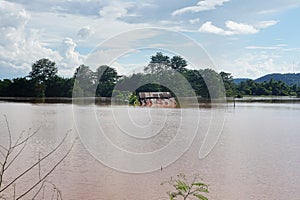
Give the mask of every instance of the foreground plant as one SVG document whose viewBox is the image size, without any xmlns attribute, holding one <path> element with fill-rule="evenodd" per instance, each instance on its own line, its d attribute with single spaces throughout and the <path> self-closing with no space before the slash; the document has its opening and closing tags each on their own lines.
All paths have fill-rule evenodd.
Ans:
<svg viewBox="0 0 300 200">
<path fill-rule="evenodd" d="M 192 199 L 207 200 L 209 199 L 202 194 L 205 193 L 209 193 L 207 184 L 200 182 L 201 179 L 200 179 L 199 175 L 196 175 L 190 183 L 184 174 L 178 174 L 175 179 L 173 177 L 168 181 L 162 183 L 161 185 L 166 184 L 170 184 L 174 189 L 174 191 L 170 192 L 172 191 L 167 192 L 168 195 L 170 200 L 183 199 L 183 200 Z"/>
</svg>

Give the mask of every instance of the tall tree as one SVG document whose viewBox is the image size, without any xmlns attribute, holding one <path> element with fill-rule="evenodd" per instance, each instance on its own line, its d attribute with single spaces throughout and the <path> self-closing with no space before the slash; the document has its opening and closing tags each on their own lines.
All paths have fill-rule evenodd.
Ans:
<svg viewBox="0 0 300 200">
<path fill-rule="evenodd" d="M 98 96 L 107 97 L 111 97 L 112 95 L 112 93 L 117 82 L 120 77 L 118 75 L 116 70 L 108 66 L 104 65 L 99 67 L 98 66 L 96 73 L 98 81 L 98 87 L 97 85 L 96 95 Z"/>
<path fill-rule="evenodd" d="M 146 73 L 153 74 L 160 74 L 164 72 L 162 71 L 168 70 L 170 68 L 171 62 L 169 56 L 162 55 L 164 54 L 160 52 L 157 52 L 156 55 L 152 56 L 151 57 L 150 63 L 144 68 L 144 72 Z"/>
<path fill-rule="evenodd" d="M 222 72 L 224 71 L 220 72 L 220 75 L 223 81 L 225 89 L 226 89 L 226 96 L 233 96 L 237 94 L 235 85 L 233 81 L 233 77 L 230 73 Z"/>
<path fill-rule="evenodd" d="M 171 68 L 177 71 L 182 73 L 182 72 L 186 71 L 186 68 L 187 64 L 186 60 L 179 56 L 173 56 L 171 60 Z"/>
<path fill-rule="evenodd" d="M 170 60 L 169 56 L 162 55 L 164 54 L 161 52 L 157 52 L 156 55 L 152 56 L 151 55 L 151 59 L 150 63 L 159 63 L 163 64 L 168 65 L 170 64 Z"/>
<path fill-rule="evenodd" d="M 95 96 L 97 79 L 94 72 L 89 68 L 89 66 L 84 65 L 80 65 L 80 66 L 76 68 L 73 79 L 74 78 L 75 79 L 74 83 L 73 96 L 77 97 L 90 96 Z"/>
<path fill-rule="evenodd" d="M 57 76 L 57 72 L 58 72 L 55 62 L 52 61 L 46 58 L 44 58 L 37 61 L 32 65 L 32 69 L 30 73 L 29 72 L 29 76 L 31 79 L 40 83 L 44 83 L 49 80 Z"/>
</svg>

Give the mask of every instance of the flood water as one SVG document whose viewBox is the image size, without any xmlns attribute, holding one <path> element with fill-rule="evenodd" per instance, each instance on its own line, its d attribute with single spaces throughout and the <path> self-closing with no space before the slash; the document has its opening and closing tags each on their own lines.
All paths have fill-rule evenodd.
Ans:
<svg viewBox="0 0 300 200">
<path fill-rule="evenodd" d="M 194 174 L 200 174 L 204 182 L 209 184 L 209 199 L 219 200 L 264 199 L 268 200 L 289 199 L 300 199 L 300 104 L 237 103 L 235 109 L 231 104 L 220 108 L 199 108 L 169 109 L 130 107 L 121 106 L 113 109 L 108 106 L 74 106 L 70 104 L 44 104 L 14 103 L 0 102 L 0 143 L 4 146 L 8 145 L 8 132 L 3 114 L 7 116 L 13 140 L 25 129 L 25 134 L 41 128 L 28 142 L 21 155 L 14 162 L 8 170 L 4 178 L 4 185 L 38 160 L 39 155 L 43 156 L 61 142 L 67 132 L 71 133 L 58 151 L 41 163 L 40 170 L 34 169 L 16 182 L 16 193 L 20 194 L 33 184 L 39 179 L 38 173 L 45 174 L 64 154 L 69 148 L 74 138 L 78 137 L 70 154 L 55 170 L 47 179 L 60 190 L 64 199 L 109 200 L 126 199 L 131 200 L 168 199 L 166 193 L 171 188 L 167 185 L 160 184 L 179 173 L 183 173 L 192 178 Z M 108 150 L 107 144 L 95 133 L 99 130 L 106 134 L 106 139 L 122 150 L 148 156 L 147 152 L 154 152 L 158 149 L 174 148 L 168 153 L 162 153 L 152 160 L 150 155 L 150 160 L 127 160 L 126 154 Z M 207 155 L 199 156 L 201 145 L 205 147 Z M 12 198 L 12 188 L 5 191 L 7 199 Z M 50 189 L 43 194 L 50 200 L 52 194 Z M 24 199 L 29 199 L 35 194 L 33 192 Z M 175 141 L 175 148 L 167 145 Z"/>
</svg>

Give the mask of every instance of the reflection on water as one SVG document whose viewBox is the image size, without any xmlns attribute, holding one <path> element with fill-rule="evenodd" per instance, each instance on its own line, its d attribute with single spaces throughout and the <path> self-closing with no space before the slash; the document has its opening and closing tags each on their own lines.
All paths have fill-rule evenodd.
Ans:
<svg viewBox="0 0 300 200">
<path fill-rule="evenodd" d="M 211 118 L 211 109 L 199 109 L 200 117 L 198 133 L 193 143 L 186 153 L 178 160 L 169 166 L 154 172 L 143 174 L 122 173 L 105 166 L 91 156 L 79 140 L 70 156 L 56 169 L 49 179 L 56 184 L 62 192 L 64 199 L 101 199 L 105 200 L 126 199 L 166 199 L 165 193 L 170 189 L 160 185 L 160 183 L 179 173 L 184 173 L 190 175 L 199 173 L 206 183 L 210 185 L 210 199 L 228 199 L 232 200 L 249 199 L 298 199 L 300 192 L 299 188 L 300 182 L 300 133 L 300 104 L 289 104 L 237 103 L 235 109 L 229 106 L 225 115 L 225 125 L 221 136 L 217 144 L 211 153 L 203 159 L 198 159 L 199 149 L 208 129 Z M 7 175 L 8 179 L 19 173 L 29 165 L 36 160 L 39 152 L 46 152 L 60 142 L 67 130 L 72 129 L 76 135 L 76 129 L 73 118 L 72 104 L 37 104 L 15 103 L 0 103 L 1 115 L 7 114 L 12 131 L 15 136 L 24 129 L 42 127 L 38 134 L 31 140 L 23 154 Z M 158 126 L 152 126 L 153 130 L 160 133 L 151 137 L 151 132 L 143 132 L 152 139 L 126 146 L 126 137 L 110 130 L 109 121 L 104 128 L 110 131 L 109 139 L 118 145 L 131 151 L 147 152 L 165 146 L 174 136 L 174 131 L 177 130 L 178 120 L 177 116 L 183 109 L 168 109 L 167 119 L 162 118 L 150 118 L 145 112 L 157 112 L 149 108 L 137 107 L 132 114 L 132 118 L 140 127 L 147 126 L 150 121 Z M 17 186 L 21 190 L 38 176 L 34 173 L 20 180 Z M 97 107 L 92 112 L 103 121 L 110 107 Z M 0 143 L 5 144 L 7 133 L 5 128 L 4 117 L 0 119 Z M 42 164 L 42 169 L 47 169 L 56 160 L 55 155 Z M 198 111 L 192 108 L 186 108 L 191 121 Z M 160 128 L 162 120 L 167 120 L 169 126 L 164 129 Z M 88 110 L 92 108 L 82 106 L 82 110 Z M 61 152 L 67 149 L 67 145 L 61 148 Z"/>
</svg>

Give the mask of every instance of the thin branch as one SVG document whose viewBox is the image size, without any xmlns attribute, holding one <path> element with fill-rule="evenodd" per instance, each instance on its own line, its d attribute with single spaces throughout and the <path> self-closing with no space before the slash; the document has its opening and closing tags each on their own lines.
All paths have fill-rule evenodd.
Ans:
<svg viewBox="0 0 300 200">
<path fill-rule="evenodd" d="M 31 134 L 25 138 L 25 139 L 11 147 L 13 149 L 21 145 L 26 142 L 32 137 L 36 134 L 37 134 L 37 133 L 40 129 L 42 127 L 40 127 L 37 129 Z"/>
<path fill-rule="evenodd" d="M 13 200 L 15 200 L 16 194 L 16 185 L 14 183 L 13 188 Z"/>
<path fill-rule="evenodd" d="M 4 113 L 4 116 L 7 127 L 9 138 L 9 150 L 11 148 L 12 144 L 12 139 L 11 132 L 8 120 L 7 121 L 7 117 Z"/>
<path fill-rule="evenodd" d="M 3 151 L 0 150 L 1 155 L 4 157 L 5 157 L 5 153 L 4 155 Z"/>
<path fill-rule="evenodd" d="M 57 195 L 57 199 L 62 199 L 62 193 L 61 192 L 54 183 L 53 183 L 50 181 L 46 180 L 44 181 L 52 185 L 55 190 L 56 188 L 57 193 L 56 191 Z"/>
<path fill-rule="evenodd" d="M 55 188 L 53 188 L 53 190 L 51 200 L 55 199 L 54 198 L 55 192 Z"/>
<path fill-rule="evenodd" d="M 11 165 L 18 157 L 22 152 L 26 146 L 26 143 L 24 143 L 24 145 L 22 147 L 15 156 L 6 166 L 4 169 L 5 170 L 7 170 Z"/>
<path fill-rule="evenodd" d="M 14 146 L 17 145 L 23 136 L 25 132 L 25 130 L 23 130 L 20 134 L 14 145 Z"/>
<path fill-rule="evenodd" d="M 2 145 L 0 143 L 0 148 L 5 149 L 3 150 L 8 151 L 8 149 Z"/>
<path fill-rule="evenodd" d="M 34 200 L 40 192 L 44 186 L 45 182 L 47 181 L 45 180 L 44 180 L 41 185 L 37 192 L 36 193 L 32 198 L 32 200 Z"/>
<path fill-rule="evenodd" d="M 0 193 L 2 192 L 10 186 L 19 179 L 31 170 L 37 165 L 45 159 L 54 153 L 64 142 L 68 135 L 68 133 L 67 133 L 61 142 L 51 151 L 46 155 L 40 159 L 41 160 L 35 163 L 30 167 L 29 168 L 19 175 L 8 184 L 2 189 L 0 187 Z"/>
<path fill-rule="evenodd" d="M 39 178 L 40 180 L 41 178 L 41 163 L 39 161 L 39 166 L 38 164 L 39 170 L 38 169 L 39 174 L 38 172 Z M 40 161 L 41 158 L 40 159 L 41 153 L 40 151 L 39 154 L 38 160 Z"/>
<path fill-rule="evenodd" d="M 45 198 L 45 188 L 46 186 L 43 187 L 42 200 L 46 199 Z"/>
<path fill-rule="evenodd" d="M 24 193 L 17 198 L 16 200 L 18 200 L 25 196 L 26 195 L 38 185 L 50 175 L 56 168 L 70 153 L 73 148 L 74 145 L 76 141 L 76 139 L 75 139 L 72 144 L 70 148 L 64 156 L 53 166 L 51 170 L 48 171 L 45 176 L 30 188 Z"/>
<path fill-rule="evenodd" d="M 1 166 L 0 175 L 0 190 L 2 186 L 4 173 L 5 171 L 5 167 L 7 163 L 10 152 L 9 149 L 6 153 L 5 158 L 4 156 L 4 160 Z M 0 193 L 3 191 L 1 189 Z"/>
</svg>

